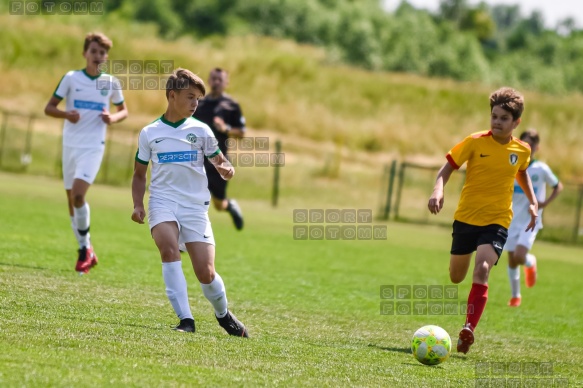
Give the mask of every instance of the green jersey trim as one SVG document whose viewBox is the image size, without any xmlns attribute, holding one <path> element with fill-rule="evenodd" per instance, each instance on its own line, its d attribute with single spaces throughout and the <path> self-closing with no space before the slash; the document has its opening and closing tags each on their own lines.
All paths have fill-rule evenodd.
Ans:
<svg viewBox="0 0 583 388">
<path fill-rule="evenodd" d="M 177 128 L 183 124 L 188 118 L 189 117 L 180 120 L 176 122 L 171 122 L 164 118 L 164 115 L 162 115 L 159 119 L 165 124 L 174 128 Z"/>
<path fill-rule="evenodd" d="M 144 161 L 138 158 L 139 149 L 136 153 L 135 160 L 137 162 L 144 165 L 148 165 L 149 163 L 149 161 Z"/>
<path fill-rule="evenodd" d="M 66 74 L 63 76 L 62 77 L 54 91 L 53 96 L 58 98 L 62 100 L 64 97 L 61 96 L 57 94 L 57 91 L 63 80 L 66 75 Z"/>
<path fill-rule="evenodd" d="M 98 78 L 102 75 L 100 72 L 100 74 L 96 76 L 92 76 L 88 74 L 85 68 L 83 69 L 82 70 L 82 71 L 85 75 L 86 76 L 90 79 L 92 80 L 96 80 Z"/>
<path fill-rule="evenodd" d="M 217 151 L 210 155 L 205 156 L 208 158 L 212 158 L 220 154 L 221 152 L 221 151 L 219 148 Z"/>
</svg>

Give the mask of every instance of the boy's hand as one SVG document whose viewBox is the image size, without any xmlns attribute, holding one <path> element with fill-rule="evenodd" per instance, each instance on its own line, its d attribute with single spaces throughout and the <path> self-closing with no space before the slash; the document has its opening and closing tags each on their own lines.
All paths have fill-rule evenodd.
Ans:
<svg viewBox="0 0 583 388">
<path fill-rule="evenodd" d="M 80 117 L 79 113 L 76 110 L 66 111 L 66 119 L 72 123 L 74 124 L 78 122 L 80 118 Z"/>
<path fill-rule="evenodd" d="M 140 224 L 144 224 L 145 212 L 143 206 L 138 206 L 136 207 L 135 207 L 131 217 L 132 221 L 133 221 Z"/>
<path fill-rule="evenodd" d="M 433 214 L 438 214 L 441 209 L 442 209 L 444 202 L 444 198 L 443 191 L 439 190 L 434 190 L 430 198 L 428 203 L 428 207 L 429 211 Z"/>
<path fill-rule="evenodd" d="M 227 181 L 231 179 L 234 175 L 235 171 L 233 166 L 225 167 L 221 166 L 217 168 L 217 169 L 222 178 Z"/>
<path fill-rule="evenodd" d="M 227 127 L 228 129 L 227 125 L 221 117 L 215 116 L 213 120 L 214 127 L 220 132 L 222 133 L 226 133 L 228 131 Z"/>
<path fill-rule="evenodd" d="M 531 216 L 531 220 L 525 231 L 534 231 L 536 224 L 538 216 L 538 204 L 534 203 L 536 204 L 530 204 L 529 207 L 529 212 Z"/>
<path fill-rule="evenodd" d="M 111 113 L 104 108 L 102 110 L 101 117 L 103 122 L 109 125 L 113 123 L 113 122 L 110 114 Z"/>
</svg>

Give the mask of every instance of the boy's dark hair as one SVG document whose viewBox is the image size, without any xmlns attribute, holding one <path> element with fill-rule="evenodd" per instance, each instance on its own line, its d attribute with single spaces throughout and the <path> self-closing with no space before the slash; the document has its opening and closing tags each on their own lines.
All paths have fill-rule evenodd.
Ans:
<svg viewBox="0 0 583 388">
<path fill-rule="evenodd" d="M 532 141 L 535 144 L 539 144 L 540 140 L 539 134 L 536 130 L 531 128 L 523 132 L 520 136 L 520 140 L 524 141 L 524 140 L 528 139 Z"/>
<path fill-rule="evenodd" d="M 507 87 L 503 87 L 493 92 L 490 96 L 490 102 L 491 112 L 494 106 L 499 106 L 503 109 L 511 113 L 514 121 L 520 118 L 524 110 L 524 97 L 514 89 Z"/>
<path fill-rule="evenodd" d="M 228 75 L 228 72 L 224 69 L 220 67 L 216 67 L 212 69 L 211 72 L 215 72 L 222 73 L 226 75 Z"/>
<path fill-rule="evenodd" d="M 181 90 L 189 89 L 192 85 L 202 93 L 203 97 L 206 93 L 205 85 L 202 79 L 193 73 L 189 70 L 181 68 L 178 68 L 169 76 L 166 85 L 166 96 L 168 100 L 170 91 L 178 92 Z"/>
<path fill-rule="evenodd" d="M 113 45 L 112 41 L 105 35 L 102 33 L 98 33 L 100 32 L 95 33 L 91 32 L 93 33 L 88 33 L 85 38 L 84 45 L 84 50 L 82 51 L 86 52 L 92 42 L 95 42 L 108 51 L 110 50 Z"/>
</svg>

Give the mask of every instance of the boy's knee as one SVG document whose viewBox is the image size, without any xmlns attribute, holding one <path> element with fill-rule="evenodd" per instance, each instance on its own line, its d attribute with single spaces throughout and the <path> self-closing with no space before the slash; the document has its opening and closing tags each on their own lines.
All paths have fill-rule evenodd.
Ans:
<svg viewBox="0 0 583 388">
<path fill-rule="evenodd" d="M 482 276 L 486 276 L 488 275 L 490 270 L 490 266 L 488 262 L 484 261 L 482 261 L 482 262 L 476 265 L 474 273 L 476 275 Z"/>
<path fill-rule="evenodd" d="M 214 280 L 215 276 L 215 274 L 213 270 L 207 269 L 206 270 L 200 271 L 199 270 L 196 274 L 198 281 L 203 284 L 209 284 Z"/>
<path fill-rule="evenodd" d="M 83 206 L 84 202 L 84 195 L 82 194 L 73 194 L 72 196 L 72 200 L 75 207 L 79 208 L 79 207 Z"/>
<path fill-rule="evenodd" d="M 516 265 L 520 265 L 525 264 L 526 260 L 526 255 L 524 254 L 516 254 L 515 252 L 514 259 L 514 264 Z"/>
<path fill-rule="evenodd" d="M 459 274 L 451 273 L 450 271 L 450 279 L 452 283 L 457 284 L 461 283 L 464 279 L 465 276 Z"/>
<path fill-rule="evenodd" d="M 160 250 L 160 254 L 163 262 L 168 262 L 179 261 L 180 259 L 180 252 L 178 249 L 171 247 L 165 247 Z"/>
</svg>

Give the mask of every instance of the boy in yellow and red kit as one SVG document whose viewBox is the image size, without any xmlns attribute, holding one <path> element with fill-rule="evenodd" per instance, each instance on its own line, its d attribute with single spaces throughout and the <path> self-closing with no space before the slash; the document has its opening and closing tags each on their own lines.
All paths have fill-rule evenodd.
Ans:
<svg viewBox="0 0 583 388">
<path fill-rule="evenodd" d="M 485 308 L 488 294 L 488 278 L 490 270 L 498 262 L 508 235 L 508 229 L 512 219 L 512 199 L 515 178 L 528 199 L 531 219 L 526 230 L 533 230 L 538 216 L 538 205 L 527 170 L 530 160 L 531 151 L 529 145 L 512 136 L 513 131 L 520 123 L 520 118 L 524 109 L 524 98 L 512 88 L 501 88 L 490 95 L 491 123 L 491 130 L 472 134 L 452 148 L 446 156 L 447 162 L 439 171 L 432 195 L 429 200 L 428 207 L 431 213 L 437 214 L 444 205 L 444 187 L 453 171 L 458 169 L 467 162 L 466 179 L 454 217 L 450 263 L 450 278 L 453 283 L 459 283 L 464 280 L 469 268 L 472 253 L 476 251 L 472 288 L 469 295 L 465 325 L 459 334 L 457 352 L 467 353 L 474 340 L 474 331 Z"/>
</svg>

